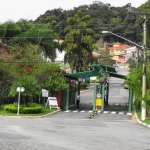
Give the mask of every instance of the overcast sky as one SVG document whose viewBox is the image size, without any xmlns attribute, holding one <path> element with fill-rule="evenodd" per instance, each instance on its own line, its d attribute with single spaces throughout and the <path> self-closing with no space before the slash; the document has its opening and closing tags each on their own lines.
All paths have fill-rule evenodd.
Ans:
<svg viewBox="0 0 150 150">
<path fill-rule="evenodd" d="M 48 10 L 56 9 L 60 7 L 64 10 L 72 9 L 81 5 L 88 5 L 93 3 L 93 0 L 1 0 L 0 5 L 0 22 L 3 23 L 6 21 L 10 20 L 14 21 L 18 21 L 19 19 L 34 20 L 38 17 L 43 14 Z M 138 7 L 148 1 L 149 0 L 101 0 L 99 1 L 105 3 L 103 4 L 110 3 L 112 7 L 113 6 L 117 7 L 117 6 L 121 7 L 127 4 L 127 3 L 131 3 L 133 7 Z"/>
</svg>

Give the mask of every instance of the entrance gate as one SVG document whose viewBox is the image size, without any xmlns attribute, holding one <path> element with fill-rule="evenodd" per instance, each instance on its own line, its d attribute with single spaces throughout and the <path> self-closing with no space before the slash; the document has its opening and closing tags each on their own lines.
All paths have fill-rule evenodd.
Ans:
<svg viewBox="0 0 150 150">
<path fill-rule="evenodd" d="M 97 64 L 95 65 L 89 65 L 90 71 L 83 72 L 79 72 L 71 74 L 67 74 L 63 75 L 67 78 L 71 78 L 69 79 L 80 81 L 77 79 L 82 78 L 83 78 L 95 76 L 99 76 L 101 80 L 100 80 L 99 84 L 95 85 L 94 86 L 94 92 L 93 107 L 93 111 L 95 111 L 96 98 L 96 94 L 99 93 L 101 94 L 102 98 L 102 102 L 101 111 L 104 111 L 104 107 L 107 105 L 108 105 L 109 87 L 108 77 L 112 76 L 113 77 L 124 79 L 126 79 L 126 76 L 119 74 L 118 75 L 114 67 L 102 65 Z M 133 108 L 133 100 L 132 102 L 133 97 L 133 93 L 131 89 L 129 91 L 129 105 L 128 112 L 132 112 Z M 69 91 L 66 93 L 68 93 L 67 95 L 65 105 L 66 103 L 66 108 L 64 109 L 68 110 L 69 104 Z M 77 92 L 80 96 L 80 82 L 78 82 L 78 90 Z"/>
</svg>

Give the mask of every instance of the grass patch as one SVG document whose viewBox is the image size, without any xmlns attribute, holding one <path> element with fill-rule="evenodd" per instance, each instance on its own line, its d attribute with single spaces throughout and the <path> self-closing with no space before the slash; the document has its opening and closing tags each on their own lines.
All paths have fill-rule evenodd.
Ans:
<svg viewBox="0 0 150 150">
<path fill-rule="evenodd" d="M 141 118 L 141 112 L 137 112 L 137 116 L 140 121 L 149 125 L 150 125 L 150 118 L 147 117 L 146 120 L 142 121 Z"/>
<path fill-rule="evenodd" d="M 56 111 L 58 110 L 53 108 L 53 109 L 48 108 L 44 108 L 40 113 L 36 114 L 20 114 L 18 115 L 13 113 L 9 113 L 2 109 L 0 109 L 0 115 L 5 116 L 41 116 L 51 113 L 55 111 Z"/>
</svg>

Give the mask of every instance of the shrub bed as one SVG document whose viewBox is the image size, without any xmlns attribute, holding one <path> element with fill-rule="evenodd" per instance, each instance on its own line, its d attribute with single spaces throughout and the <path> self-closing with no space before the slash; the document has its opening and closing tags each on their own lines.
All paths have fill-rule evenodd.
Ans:
<svg viewBox="0 0 150 150">
<path fill-rule="evenodd" d="M 80 89 L 86 89 L 87 87 L 87 83 L 80 83 Z"/>
<path fill-rule="evenodd" d="M 33 103 L 35 104 L 31 104 L 28 106 L 20 105 L 19 113 L 20 112 L 22 114 L 36 114 L 41 112 L 44 107 L 40 105 Z M 18 107 L 18 105 L 14 104 L 8 104 L 10 105 L 5 105 L 4 108 L 4 110 L 10 113 L 17 113 Z"/>
</svg>

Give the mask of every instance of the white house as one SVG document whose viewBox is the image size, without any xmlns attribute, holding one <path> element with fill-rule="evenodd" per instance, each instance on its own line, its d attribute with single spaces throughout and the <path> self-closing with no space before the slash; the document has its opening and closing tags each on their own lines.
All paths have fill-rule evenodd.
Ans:
<svg viewBox="0 0 150 150">
<path fill-rule="evenodd" d="M 65 51 L 59 52 L 57 48 L 56 51 L 56 57 L 55 62 L 64 62 Z"/>
</svg>

